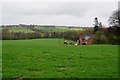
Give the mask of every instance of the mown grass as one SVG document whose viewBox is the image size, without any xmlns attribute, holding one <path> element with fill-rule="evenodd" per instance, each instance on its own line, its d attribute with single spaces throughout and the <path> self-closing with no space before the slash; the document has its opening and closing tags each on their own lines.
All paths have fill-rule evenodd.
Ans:
<svg viewBox="0 0 120 80">
<path fill-rule="evenodd" d="M 3 64 L 2 68 L 3 72 L 3 78 L 14 78 L 18 77 L 29 78 L 116 78 L 118 75 L 118 46 L 116 45 L 84 45 L 78 46 L 70 45 L 66 46 L 62 44 L 59 44 L 59 40 L 57 39 L 34 39 L 32 40 L 5 40 L 4 39 L 2 49 L 3 47 L 2 58 Z"/>
</svg>

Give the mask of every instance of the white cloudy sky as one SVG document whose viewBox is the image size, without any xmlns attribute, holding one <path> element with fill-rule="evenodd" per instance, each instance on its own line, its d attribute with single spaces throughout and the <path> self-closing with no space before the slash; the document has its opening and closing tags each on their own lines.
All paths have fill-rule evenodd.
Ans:
<svg viewBox="0 0 120 80">
<path fill-rule="evenodd" d="M 118 8 L 118 1 L 116 0 L 115 2 L 109 1 L 111 2 L 93 2 L 95 1 L 89 2 L 74 2 L 76 1 L 70 2 L 51 2 L 35 2 L 31 0 L 32 2 L 29 1 L 25 2 L 13 2 L 15 1 L 10 2 L 6 1 L 1 3 L 2 5 L 1 9 L 2 19 L 2 24 L 33 24 L 50 25 L 61 25 L 78 26 L 93 26 L 93 21 L 95 17 L 98 17 L 99 22 L 102 22 L 102 24 L 107 25 L 108 23 L 108 19 L 112 13 L 112 12 Z"/>
</svg>

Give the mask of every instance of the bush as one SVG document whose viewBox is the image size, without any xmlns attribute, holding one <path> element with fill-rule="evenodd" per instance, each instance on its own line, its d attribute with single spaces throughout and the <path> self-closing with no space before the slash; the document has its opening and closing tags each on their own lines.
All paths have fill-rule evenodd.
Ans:
<svg viewBox="0 0 120 80">
<path fill-rule="evenodd" d="M 95 36 L 94 43 L 97 44 L 107 44 L 108 42 L 108 40 L 105 34 L 101 31 L 97 31 L 95 34 Z"/>
</svg>

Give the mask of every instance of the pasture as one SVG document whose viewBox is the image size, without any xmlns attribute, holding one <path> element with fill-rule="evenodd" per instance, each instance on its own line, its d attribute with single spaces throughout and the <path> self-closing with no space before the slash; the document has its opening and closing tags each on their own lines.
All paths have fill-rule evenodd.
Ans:
<svg viewBox="0 0 120 80">
<path fill-rule="evenodd" d="M 30 33 L 35 32 L 29 28 L 23 27 L 13 27 L 8 29 L 10 29 L 10 32 L 19 32 Z"/>
<path fill-rule="evenodd" d="M 41 31 L 44 32 L 63 32 L 75 30 L 76 32 L 76 30 L 78 31 L 82 31 L 86 30 L 80 27 L 76 28 L 78 27 L 73 28 L 75 27 L 67 28 L 69 27 L 34 27 L 33 29 L 39 30 L 41 33 Z M 10 27 L 12 28 L 8 28 L 10 32 L 18 32 L 31 33 L 36 32 L 31 29 L 32 28 L 26 27 Z M 1 30 L 1 29 L 0 28 L 0 30 Z"/>
<path fill-rule="evenodd" d="M 0 79 L 2 76 L 2 41 L 0 39 Z"/>
<path fill-rule="evenodd" d="M 3 40 L 2 43 L 2 66 L 3 74 L 2 72 L 3 78 L 14 78 L 18 77 L 27 78 L 117 78 L 118 76 L 118 46 L 116 45 L 82 45 L 78 46 L 70 45 L 66 45 L 66 46 L 62 44 L 62 40 L 61 39 L 61 44 L 59 44 L 59 39 L 33 39 L 29 40 Z"/>
<path fill-rule="evenodd" d="M 68 27 L 35 27 L 35 29 L 41 30 L 47 32 L 63 32 L 75 30 L 84 31 L 82 30 L 85 30 L 80 27 L 76 28 L 78 27 L 73 28 L 75 27 L 70 28 Z"/>
</svg>

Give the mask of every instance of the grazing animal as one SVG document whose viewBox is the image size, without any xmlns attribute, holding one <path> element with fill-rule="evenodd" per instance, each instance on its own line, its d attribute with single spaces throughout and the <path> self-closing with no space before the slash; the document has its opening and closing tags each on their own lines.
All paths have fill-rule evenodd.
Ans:
<svg viewBox="0 0 120 80">
<path fill-rule="evenodd" d="M 66 41 L 64 41 L 64 45 L 68 45 L 68 42 Z"/>
</svg>

